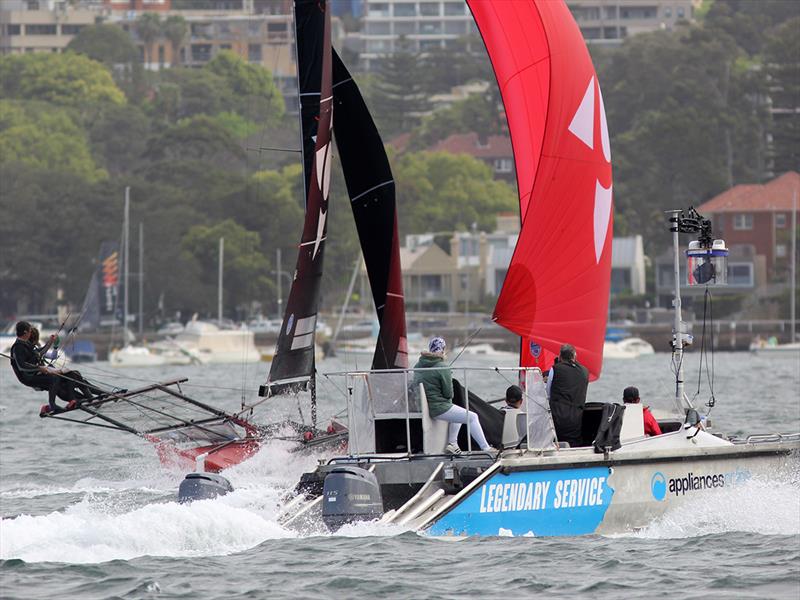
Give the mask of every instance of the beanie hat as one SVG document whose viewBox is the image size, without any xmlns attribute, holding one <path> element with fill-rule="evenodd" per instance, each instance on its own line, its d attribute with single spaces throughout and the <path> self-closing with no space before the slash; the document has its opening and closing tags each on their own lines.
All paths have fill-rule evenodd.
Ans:
<svg viewBox="0 0 800 600">
<path fill-rule="evenodd" d="M 446 342 L 442 337 L 436 336 L 431 338 L 429 344 L 429 352 L 436 354 L 444 354 L 446 347 Z"/>
</svg>

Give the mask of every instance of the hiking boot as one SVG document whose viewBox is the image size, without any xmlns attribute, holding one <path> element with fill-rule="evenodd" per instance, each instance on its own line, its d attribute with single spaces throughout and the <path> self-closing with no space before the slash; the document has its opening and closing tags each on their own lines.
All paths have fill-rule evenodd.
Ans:
<svg viewBox="0 0 800 600">
<path fill-rule="evenodd" d="M 453 455 L 459 455 L 461 454 L 461 450 L 457 444 L 449 443 L 448 443 L 445 448 L 445 453 Z"/>
</svg>

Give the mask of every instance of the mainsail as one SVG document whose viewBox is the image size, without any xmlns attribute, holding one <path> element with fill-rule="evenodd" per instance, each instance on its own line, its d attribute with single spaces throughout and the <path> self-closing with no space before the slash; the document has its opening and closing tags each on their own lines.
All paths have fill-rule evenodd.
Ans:
<svg viewBox="0 0 800 600">
<path fill-rule="evenodd" d="M 492 318 L 499 324 L 522 337 L 520 365 L 549 368 L 562 343 L 572 343 L 593 379 L 600 375 L 609 296 L 612 228 L 612 182 L 609 137 L 602 97 L 589 53 L 568 7 L 561 0 L 467 0 L 490 56 L 505 106 L 515 158 L 522 224 L 519 239 Z"/>
<path fill-rule="evenodd" d="M 338 54 L 333 51 L 333 90 L 337 124 L 335 137 L 377 313 L 380 328 L 372 365 L 372 369 L 388 369 L 408 366 L 408 354 L 395 193 L 395 184 L 387 156 L 379 133 L 357 86 Z"/>
<path fill-rule="evenodd" d="M 313 383 L 316 326 L 320 283 L 322 275 L 324 249 L 327 232 L 328 200 L 330 178 L 333 100 L 332 95 L 330 17 L 324 2 L 316 0 L 298 0 L 295 5 L 295 15 L 299 78 L 305 179 L 306 185 L 306 210 L 303 230 L 294 277 L 267 382 L 262 389 L 263 394 L 270 395 L 309 388 Z"/>
</svg>

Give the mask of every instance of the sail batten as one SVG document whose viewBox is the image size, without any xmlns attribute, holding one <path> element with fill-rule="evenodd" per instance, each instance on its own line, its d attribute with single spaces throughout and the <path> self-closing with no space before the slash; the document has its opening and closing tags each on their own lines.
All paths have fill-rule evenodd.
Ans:
<svg viewBox="0 0 800 600">
<path fill-rule="evenodd" d="M 612 183 L 608 132 L 599 84 L 588 50 L 566 4 L 559 0 L 467 0 L 491 58 L 505 107 L 514 153 L 520 202 L 521 232 L 493 316 L 496 323 L 521 336 L 520 365 L 549 368 L 562 343 L 572 343 L 594 379 L 600 374 L 610 285 L 612 222 Z"/>
</svg>

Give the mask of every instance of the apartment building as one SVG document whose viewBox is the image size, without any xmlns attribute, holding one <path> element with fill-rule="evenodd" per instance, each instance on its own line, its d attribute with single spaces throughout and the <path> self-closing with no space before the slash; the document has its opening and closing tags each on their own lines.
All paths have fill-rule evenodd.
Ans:
<svg viewBox="0 0 800 600">
<path fill-rule="evenodd" d="M 87 4 L 74 5 L 64 0 L 1 0 L 0 5 L 0 54 L 7 54 L 41 52 L 61 52 L 82 28 L 95 23 L 98 13 Z"/>
<path fill-rule="evenodd" d="M 464 0 L 440 0 L 436 1 L 400 0 L 365 0 L 363 8 L 362 25 L 361 31 L 358 36 L 363 69 L 370 70 L 381 57 L 401 49 L 414 53 L 422 53 L 437 48 L 443 48 L 453 41 L 472 34 L 477 34 L 477 28 L 470 12 Z M 482 43 L 476 37 L 477 50 L 483 52 Z"/>
<path fill-rule="evenodd" d="M 694 15 L 694 9 L 699 4 L 697 0 L 568 0 L 568 5 L 587 43 L 618 44 L 631 35 L 663 29 L 672 29 L 680 20 L 691 20 Z"/>
</svg>

